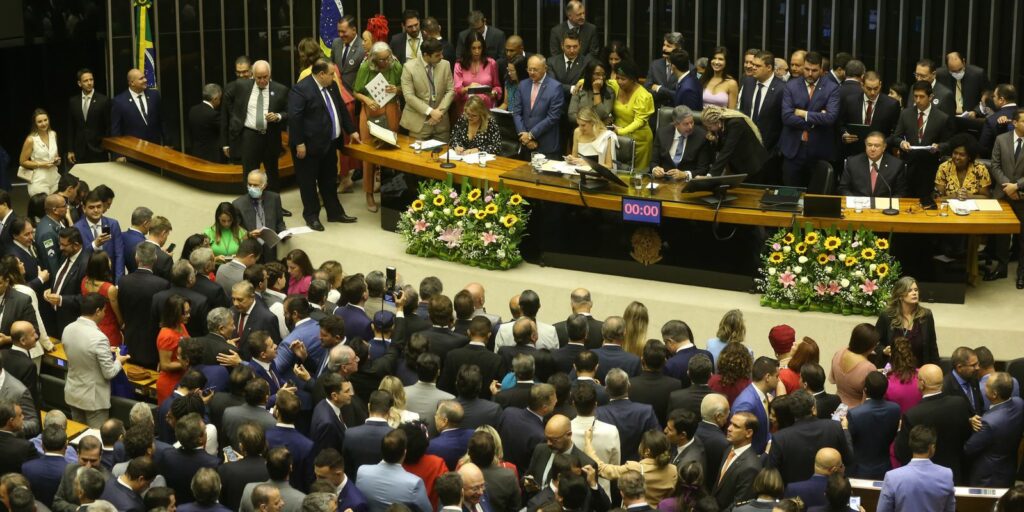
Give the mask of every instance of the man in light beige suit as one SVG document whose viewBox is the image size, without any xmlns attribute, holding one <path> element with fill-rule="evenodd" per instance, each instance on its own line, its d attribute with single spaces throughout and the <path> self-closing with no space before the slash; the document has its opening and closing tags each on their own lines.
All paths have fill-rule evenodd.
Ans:
<svg viewBox="0 0 1024 512">
<path fill-rule="evenodd" d="M 404 64 L 401 81 L 403 95 L 406 101 L 400 124 L 409 131 L 411 136 L 418 140 L 436 139 L 447 143 L 450 136 L 450 125 L 448 112 L 454 97 L 454 83 L 450 64 L 443 59 L 441 42 L 437 40 L 429 39 L 423 42 L 421 50 L 421 58 L 409 60 Z"/>
<path fill-rule="evenodd" d="M 99 429 L 108 418 L 111 400 L 110 381 L 122 370 L 122 366 L 131 356 L 125 355 L 111 354 L 112 350 L 108 339 L 97 326 L 103 318 L 107 299 L 96 293 L 90 293 L 81 299 L 81 316 L 64 330 L 62 338 L 68 362 L 68 370 L 65 389 L 65 401 L 71 408 L 73 420 L 86 424 L 91 428 Z"/>
<path fill-rule="evenodd" d="M 1018 241 L 1020 248 L 1024 251 L 1024 109 L 1020 109 L 1013 117 L 1013 130 L 997 136 L 992 154 L 992 180 L 994 187 L 994 197 L 998 199 L 1006 199 L 1017 217 L 1022 222 L 1022 229 Z M 1002 277 L 1006 277 L 1009 254 L 1009 236 L 1004 236 L 999 238 L 996 252 L 999 266 L 992 273 Z M 1016 285 L 1017 289 L 1024 289 L 1024 264 L 1019 264 L 1017 274 Z"/>
</svg>

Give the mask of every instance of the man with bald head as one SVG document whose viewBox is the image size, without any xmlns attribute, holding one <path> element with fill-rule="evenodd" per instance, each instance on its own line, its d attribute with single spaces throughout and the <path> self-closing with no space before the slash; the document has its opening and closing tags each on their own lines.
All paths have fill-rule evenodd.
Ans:
<svg viewBox="0 0 1024 512">
<path fill-rule="evenodd" d="M 591 350 L 598 348 L 602 345 L 602 336 L 601 331 L 603 322 L 593 317 L 591 313 L 593 305 L 590 291 L 585 288 L 577 288 L 570 293 L 570 306 L 572 314 L 579 314 L 585 316 L 588 324 L 587 336 L 585 344 L 586 349 Z M 565 320 L 554 324 L 555 329 L 558 337 L 560 346 L 564 347 L 570 342 Z"/>
<path fill-rule="evenodd" d="M 570 418 L 560 414 L 556 414 L 549 419 L 544 430 L 546 442 L 538 445 L 534 448 L 529 465 L 528 474 L 533 476 L 538 485 L 543 489 L 557 475 L 550 474 L 555 457 L 559 454 L 563 454 L 577 461 L 580 466 L 592 465 L 597 470 L 597 463 L 573 443 L 573 435 Z"/>
<path fill-rule="evenodd" d="M 524 43 L 520 35 L 510 35 L 505 42 L 501 58 L 497 59 L 498 70 L 500 83 L 504 84 L 508 78 L 510 71 L 509 72 L 510 63 L 517 61 L 518 58 L 525 59 L 529 57 L 524 48 Z M 490 57 L 496 57 L 494 54 Z"/>
<path fill-rule="evenodd" d="M 992 405 L 979 420 L 974 422 L 976 431 L 964 447 L 964 455 L 973 461 L 966 481 L 971 486 L 994 487 L 1013 487 L 1018 463 L 1018 447 L 1024 428 L 1024 400 L 1018 397 L 1012 396 L 1014 380 L 1007 372 L 995 372 L 986 380 L 984 392 Z"/>
<path fill-rule="evenodd" d="M 458 472 L 462 480 L 463 497 L 462 510 L 472 512 L 489 512 L 491 508 L 486 490 L 484 476 L 480 468 L 476 464 L 469 462 L 459 468 Z"/>
<path fill-rule="evenodd" d="M 918 425 L 928 426 L 936 430 L 938 435 L 932 460 L 937 464 L 952 469 L 956 486 L 965 483 L 966 475 L 962 470 L 963 448 L 973 432 L 972 425 L 973 410 L 965 398 L 942 392 L 943 374 L 939 366 L 927 363 L 918 370 L 918 387 L 923 397 L 920 403 L 910 409 L 904 414 L 895 443 L 895 456 L 904 465 L 908 463 L 913 455 L 909 442 L 909 435 L 912 428 Z"/>
<path fill-rule="evenodd" d="M 807 50 L 798 49 L 791 54 L 789 68 L 790 78 L 802 78 L 804 74 L 803 71 L 804 59 L 807 53 Z"/>
<path fill-rule="evenodd" d="M 840 453 L 835 449 L 827 447 L 818 450 L 814 458 L 814 473 L 809 479 L 788 484 L 785 489 L 785 498 L 800 497 L 808 508 L 826 504 L 825 492 L 829 476 L 833 474 L 843 475 L 844 469 Z"/>
<path fill-rule="evenodd" d="M 561 85 L 553 76 L 548 76 L 547 64 L 542 55 L 532 55 L 527 62 L 527 72 L 529 76 L 520 82 L 518 87 L 522 100 L 515 104 L 513 110 L 513 119 L 522 149 L 521 155 L 528 159 L 531 153 L 540 152 L 551 158 L 559 158 L 564 149 L 559 137 L 559 122 L 565 100 Z"/>
<path fill-rule="evenodd" d="M 161 94 L 155 89 L 148 88 L 148 81 L 144 73 L 138 69 L 129 69 L 127 76 L 128 89 L 115 97 L 112 102 L 111 111 L 111 136 L 131 136 L 158 144 L 162 143 L 162 121 L 160 113 Z"/>
<path fill-rule="evenodd" d="M 31 350 L 37 345 L 38 339 L 35 326 L 30 321 L 18 320 L 12 323 L 9 330 L 10 334 L 11 350 L 3 352 L 2 361 L 2 369 L 8 375 L 14 377 L 28 389 L 37 407 L 41 404 L 38 383 L 38 370 L 30 354 Z"/>
<path fill-rule="evenodd" d="M 65 220 L 68 208 L 65 198 L 59 194 L 51 194 L 46 197 L 44 204 L 45 214 L 39 222 L 35 231 L 34 243 L 36 255 L 40 267 L 48 272 L 53 278 L 63 262 L 63 257 L 59 245 L 59 231 L 66 227 Z M 47 307 L 40 310 L 47 311 Z"/>
<path fill-rule="evenodd" d="M 729 418 L 730 410 L 730 405 L 726 396 L 716 393 L 710 393 L 703 398 L 700 407 L 701 419 L 694 437 L 703 444 L 707 462 L 704 468 L 718 468 L 729 448 L 729 443 L 723 431 L 725 425 Z M 706 482 L 707 488 L 713 488 L 718 478 L 714 471 L 705 471 Z"/>
<path fill-rule="evenodd" d="M 281 152 L 281 132 L 284 126 L 287 113 L 288 87 L 271 79 L 271 68 L 266 60 L 258 60 L 252 66 L 252 78 L 240 79 L 228 84 L 224 92 L 222 102 L 221 130 L 222 144 L 225 154 L 234 160 L 241 159 L 243 175 L 263 165 L 268 178 L 267 189 L 276 192 L 280 192 L 278 158 Z M 286 211 L 285 216 L 291 215 Z"/>
<path fill-rule="evenodd" d="M 473 300 L 474 310 L 472 317 L 483 316 L 489 320 L 495 329 L 501 323 L 501 319 L 500 315 L 488 313 L 485 308 L 485 290 L 482 284 L 475 282 L 471 282 L 463 288 L 470 293 Z"/>
<path fill-rule="evenodd" d="M 438 456 L 444 459 L 449 468 L 457 467 L 459 459 L 466 453 L 470 438 L 475 433 L 473 429 L 461 427 L 464 416 L 464 410 L 461 403 L 453 399 L 439 401 L 434 416 L 434 425 L 439 434 L 431 438 L 426 453 Z"/>
<path fill-rule="evenodd" d="M 622 344 L 624 340 L 625 322 L 623 318 L 618 316 L 610 316 L 604 321 L 601 332 L 603 340 L 602 346 L 592 351 L 598 356 L 599 362 L 596 380 L 603 382 L 608 371 L 614 368 L 622 369 L 631 377 L 639 375 L 641 367 L 640 358 L 622 348 Z"/>
</svg>

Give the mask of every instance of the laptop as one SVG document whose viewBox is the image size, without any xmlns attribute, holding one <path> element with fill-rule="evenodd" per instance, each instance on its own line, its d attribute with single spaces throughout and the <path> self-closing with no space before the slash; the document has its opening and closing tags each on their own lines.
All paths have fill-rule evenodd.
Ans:
<svg viewBox="0 0 1024 512">
<path fill-rule="evenodd" d="M 804 217 L 838 218 L 842 218 L 842 202 L 843 198 L 839 196 L 804 194 L 804 206 L 803 213 Z"/>
</svg>

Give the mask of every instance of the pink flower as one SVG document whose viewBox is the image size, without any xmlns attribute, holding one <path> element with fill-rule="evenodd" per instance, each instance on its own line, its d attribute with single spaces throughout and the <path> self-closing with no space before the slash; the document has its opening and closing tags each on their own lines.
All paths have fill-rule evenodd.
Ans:
<svg viewBox="0 0 1024 512">
<path fill-rule="evenodd" d="M 458 197 L 458 193 L 453 190 L 453 191 L 450 192 L 449 197 L 453 199 L 457 198 Z"/>
<path fill-rule="evenodd" d="M 833 254 L 829 254 L 828 259 L 830 261 L 834 261 L 836 260 L 836 256 Z"/>
<path fill-rule="evenodd" d="M 481 234 L 481 239 L 484 245 L 487 246 L 493 243 L 497 242 L 497 235 L 490 231 Z"/>
<path fill-rule="evenodd" d="M 868 295 L 872 295 L 878 288 L 876 281 L 868 279 L 866 279 L 862 285 L 860 285 L 861 290 Z"/>
<path fill-rule="evenodd" d="M 786 273 L 781 274 L 779 278 L 779 282 L 784 288 L 793 287 L 796 282 L 796 275 L 789 271 L 784 272 Z"/>
<path fill-rule="evenodd" d="M 828 287 L 828 291 L 831 295 L 835 295 L 840 292 L 841 288 L 837 282 L 835 281 L 831 281 Z"/>
<path fill-rule="evenodd" d="M 460 246 L 461 237 L 463 232 L 463 228 L 455 228 L 449 227 L 444 230 L 438 239 L 446 243 L 448 248 L 454 248 Z"/>
<path fill-rule="evenodd" d="M 781 250 L 781 246 L 779 243 L 775 243 L 772 245 L 772 249 L 775 251 L 779 251 Z"/>
<path fill-rule="evenodd" d="M 429 225 L 424 219 L 420 219 L 415 222 L 413 227 L 415 233 L 419 233 L 425 231 Z"/>
<path fill-rule="evenodd" d="M 433 191 L 432 191 L 434 195 L 438 195 L 442 192 L 441 191 L 440 189 L 433 189 Z"/>
<path fill-rule="evenodd" d="M 485 203 L 489 203 L 493 201 L 493 197 L 492 195 L 488 195 L 484 197 L 484 201 Z"/>
<path fill-rule="evenodd" d="M 828 287 L 823 283 L 820 282 L 816 284 L 814 288 L 818 296 L 824 296 L 828 291 Z"/>
</svg>

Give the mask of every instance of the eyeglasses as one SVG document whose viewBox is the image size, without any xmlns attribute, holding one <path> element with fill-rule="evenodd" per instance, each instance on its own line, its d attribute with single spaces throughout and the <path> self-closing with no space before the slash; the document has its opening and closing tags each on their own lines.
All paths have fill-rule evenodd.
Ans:
<svg viewBox="0 0 1024 512">
<path fill-rule="evenodd" d="M 465 489 L 471 492 L 483 492 L 486 488 L 486 483 L 482 483 L 475 486 L 469 486 Z"/>
</svg>

